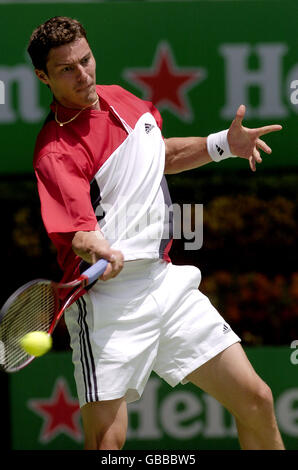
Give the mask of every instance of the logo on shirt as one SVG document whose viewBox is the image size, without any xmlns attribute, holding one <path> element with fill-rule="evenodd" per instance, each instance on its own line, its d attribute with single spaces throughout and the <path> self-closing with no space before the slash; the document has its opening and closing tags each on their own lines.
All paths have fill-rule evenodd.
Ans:
<svg viewBox="0 0 298 470">
<path fill-rule="evenodd" d="M 145 131 L 148 135 L 149 134 L 151 130 L 155 127 L 153 124 L 145 123 Z"/>
</svg>

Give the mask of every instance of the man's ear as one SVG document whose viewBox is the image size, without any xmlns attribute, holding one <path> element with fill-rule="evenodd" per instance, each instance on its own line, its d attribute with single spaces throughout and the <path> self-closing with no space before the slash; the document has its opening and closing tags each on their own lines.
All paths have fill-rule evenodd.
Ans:
<svg viewBox="0 0 298 470">
<path fill-rule="evenodd" d="M 35 73 L 39 80 L 43 83 L 49 86 L 49 80 L 47 74 L 42 70 L 35 69 Z"/>
</svg>

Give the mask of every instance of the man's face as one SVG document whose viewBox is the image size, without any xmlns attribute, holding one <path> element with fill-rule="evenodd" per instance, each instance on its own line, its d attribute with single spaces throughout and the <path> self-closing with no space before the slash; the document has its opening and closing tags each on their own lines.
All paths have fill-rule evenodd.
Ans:
<svg viewBox="0 0 298 470">
<path fill-rule="evenodd" d="M 79 38 L 73 42 L 50 50 L 47 63 L 47 73 L 36 69 L 36 74 L 41 81 L 49 86 L 53 94 L 58 102 L 66 107 L 79 109 L 89 105 L 96 100 L 97 96 L 95 87 L 96 85 L 96 65 L 94 57 L 88 43 L 85 38 Z"/>
</svg>

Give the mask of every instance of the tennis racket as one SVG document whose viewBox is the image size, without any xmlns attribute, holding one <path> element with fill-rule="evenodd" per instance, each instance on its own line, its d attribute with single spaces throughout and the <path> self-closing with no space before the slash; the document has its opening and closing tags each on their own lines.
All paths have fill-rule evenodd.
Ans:
<svg viewBox="0 0 298 470">
<path fill-rule="evenodd" d="M 27 366 L 36 357 L 30 355 L 22 349 L 20 342 L 21 338 L 28 333 L 34 331 L 41 331 L 46 332 L 51 335 L 64 312 L 66 308 L 70 306 L 72 302 L 84 294 L 85 287 L 96 281 L 105 270 L 108 264 L 106 260 L 101 259 L 82 273 L 80 277 L 71 282 L 63 284 L 43 279 L 32 280 L 21 287 L 10 296 L 3 306 L 0 312 L 0 368 L 7 372 L 15 372 Z"/>
</svg>

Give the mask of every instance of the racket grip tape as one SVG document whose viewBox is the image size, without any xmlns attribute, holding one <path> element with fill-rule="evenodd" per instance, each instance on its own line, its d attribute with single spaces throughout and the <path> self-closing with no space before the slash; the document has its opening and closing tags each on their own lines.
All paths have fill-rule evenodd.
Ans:
<svg viewBox="0 0 298 470">
<path fill-rule="evenodd" d="M 87 284 L 90 284 L 97 280 L 104 272 L 105 271 L 108 264 L 107 260 L 101 259 L 100 260 L 83 272 L 82 275 L 88 279 Z"/>
</svg>

